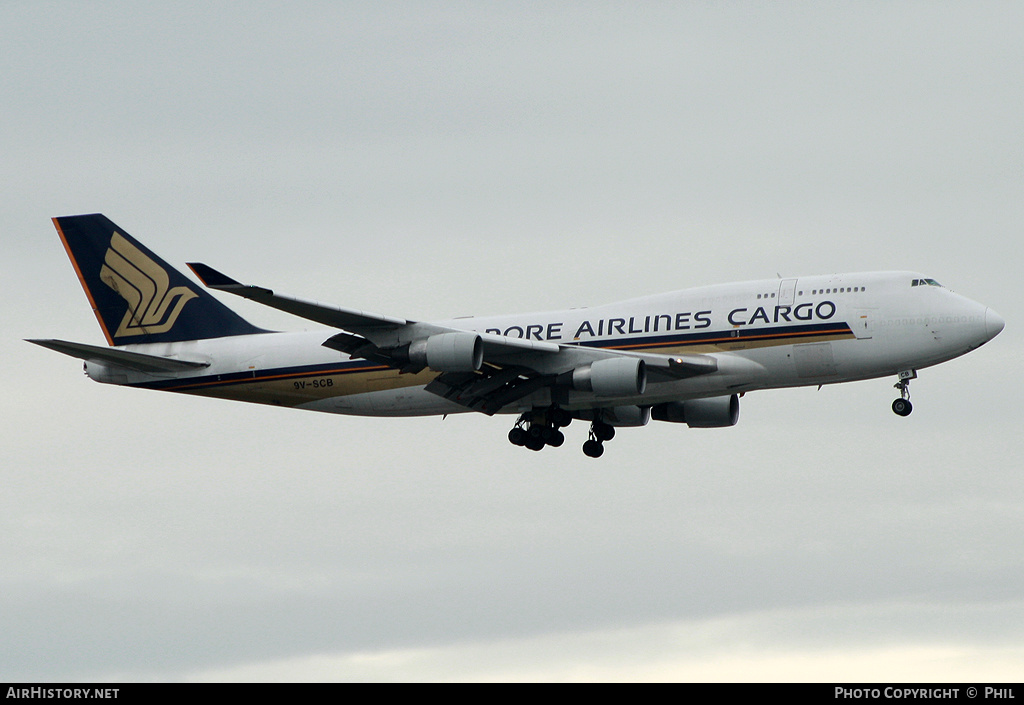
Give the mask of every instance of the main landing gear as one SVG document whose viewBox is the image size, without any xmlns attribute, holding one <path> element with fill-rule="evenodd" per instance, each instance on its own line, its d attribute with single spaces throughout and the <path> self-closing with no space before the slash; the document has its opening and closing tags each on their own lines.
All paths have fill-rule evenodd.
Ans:
<svg viewBox="0 0 1024 705">
<path fill-rule="evenodd" d="M 899 380 L 894 386 L 901 393 L 901 398 L 896 400 L 892 404 L 893 412 L 900 416 L 905 417 L 910 415 L 913 409 L 910 399 L 909 385 L 911 380 L 916 379 L 917 375 L 916 370 L 907 370 L 899 373 Z"/>
<path fill-rule="evenodd" d="M 565 437 L 560 429 L 569 425 L 573 418 L 570 412 L 555 406 L 542 409 L 538 409 L 522 414 L 508 434 L 509 441 L 514 445 L 538 451 L 547 446 L 558 447 L 564 444 Z M 593 458 L 600 457 L 604 451 L 603 443 L 612 439 L 615 434 L 615 428 L 602 420 L 599 412 L 591 424 L 589 438 L 583 445 L 583 454 Z"/>
<path fill-rule="evenodd" d="M 615 428 L 609 424 L 605 423 L 598 417 L 592 422 L 589 435 L 589 439 L 583 445 L 583 453 L 589 457 L 598 458 L 603 454 L 604 450 L 603 442 L 611 440 L 615 434 Z"/>
<path fill-rule="evenodd" d="M 569 425 L 573 417 L 566 411 L 558 407 L 551 407 L 546 409 L 536 410 L 522 414 L 508 435 L 509 441 L 514 445 L 525 447 L 535 451 L 542 450 L 545 446 L 560 447 L 564 442 L 564 435 L 559 429 Z"/>
</svg>

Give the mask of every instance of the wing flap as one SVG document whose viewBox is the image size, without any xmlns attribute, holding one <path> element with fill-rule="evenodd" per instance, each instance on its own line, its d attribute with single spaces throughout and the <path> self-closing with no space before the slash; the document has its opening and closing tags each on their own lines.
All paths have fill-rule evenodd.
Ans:
<svg viewBox="0 0 1024 705">
<path fill-rule="evenodd" d="M 491 370 L 486 373 L 443 373 L 426 385 L 425 390 L 469 409 L 489 415 L 493 415 L 507 405 L 554 383 L 554 377 L 545 375 L 528 376 L 531 371 L 509 367 Z"/>
</svg>

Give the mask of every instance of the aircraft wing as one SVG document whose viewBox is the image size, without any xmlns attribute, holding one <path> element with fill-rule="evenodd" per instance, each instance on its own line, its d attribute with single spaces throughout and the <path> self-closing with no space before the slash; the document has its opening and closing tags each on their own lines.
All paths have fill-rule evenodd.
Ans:
<svg viewBox="0 0 1024 705">
<path fill-rule="evenodd" d="M 341 329 L 360 331 L 366 329 L 393 329 L 408 325 L 412 321 L 355 310 L 340 308 L 277 294 L 272 290 L 260 287 L 242 284 L 202 263 L 187 263 L 191 269 L 208 288 L 234 294 L 303 318 Z"/>
<path fill-rule="evenodd" d="M 240 283 L 207 265 L 199 263 L 187 264 L 207 287 L 237 295 L 312 321 L 358 334 L 358 336 L 334 336 L 332 344 L 324 343 L 329 347 L 353 354 L 358 347 L 366 353 L 375 352 L 365 346 L 368 341 L 380 350 L 394 347 L 417 336 L 459 332 L 455 329 L 352 309 L 347 309 L 279 294 L 270 289 Z M 490 356 L 510 352 L 525 352 L 557 353 L 560 347 L 554 343 L 506 337 L 487 333 L 479 333 L 484 353 Z"/>
<path fill-rule="evenodd" d="M 477 411 L 492 415 L 505 406 L 544 387 L 572 384 L 573 370 L 610 358 L 640 358 L 649 379 L 658 382 L 678 380 L 714 372 L 719 368 L 714 356 L 689 354 L 671 356 L 508 337 L 489 333 L 477 333 L 356 310 L 341 308 L 278 294 L 267 288 L 242 284 L 204 264 L 188 263 L 190 267 L 207 287 L 237 295 L 292 314 L 342 330 L 324 341 L 323 346 L 407 372 L 418 372 L 426 368 L 431 339 L 447 338 L 446 344 L 463 349 L 463 354 L 476 356 L 473 364 L 457 363 L 450 368 L 429 365 L 441 373 L 426 386 L 426 390 Z M 437 351 L 445 346 L 438 340 Z"/>
</svg>

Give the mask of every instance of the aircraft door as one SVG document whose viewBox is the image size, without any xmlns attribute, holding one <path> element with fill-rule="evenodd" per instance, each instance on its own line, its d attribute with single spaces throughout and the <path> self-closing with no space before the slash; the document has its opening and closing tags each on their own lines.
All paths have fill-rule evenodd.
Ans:
<svg viewBox="0 0 1024 705">
<path fill-rule="evenodd" d="M 795 299 L 795 293 L 798 281 L 797 279 L 787 279 L 781 281 L 778 297 L 780 306 L 793 306 Z"/>
<path fill-rule="evenodd" d="M 869 339 L 873 338 L 874 332 L 874 320 L 877 312 L 873 309 L 858 309 L 853 312 L 853 319 L 850 323 L 854 333 L 858 339 Z"/>
</svg>

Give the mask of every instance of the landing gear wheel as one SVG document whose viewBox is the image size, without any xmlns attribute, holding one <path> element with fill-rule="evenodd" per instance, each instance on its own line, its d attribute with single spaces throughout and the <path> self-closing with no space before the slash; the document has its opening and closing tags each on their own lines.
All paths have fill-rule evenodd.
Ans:
<svg viewBox="0 0 1024 705">
<path fill-rule="evenodd" d="M 551 425 L 555 428 L 567 427 L 571 423 L 572 419 L 571 413 L 558 407 L 552 407 L 549 412 L 549 418 Z"/>
<path fill-rule="evenodd" d="M 544 441 L 538 437 L 529 436 L 525 442 L 525 446 L 529 449 L 534 451 L 538 451 L 542 450 L 545 446 Z"/>
<path fill-rule="evenodd" d="M 898 373 L 899 381 L 893 386 L 900 392 L 901 398 L 893 402 L 892 406 L 893 412 L 902 417 L 905 417 L 911 414 L 913 408 L 910 399 L 910 392 L 909 388 L 911 380 L 915 379 L 917 376 L 916 370 L 908 370 Z"/>
<path fill-rule="evenodd" d="M 604 453 L 604 445 L 599 441 L 593 439 L 586 441 L 583 445 L 583 451 L 586 456 L 593 458 L 598 458 Z"/>
<path fill-rule="evenodd" d="M 905 417 L 910 415 L 913 409 L 913 407 L 910 401 L 906 399 L 897 399 L 892 404 L 892 408 L 895 413 L 900 416 Z"/>
<path fill-rule="evenodd" d="M 593 425 L 593 434 L 597 440 L 601 442 L 605 441 L 609 441 L 613 439 L 615 435 L 615 428 L 611 425 L 599 422 L 595 422 Z"/>
<path fill-rule="evenodd" d="M 555 407 L 546 410 L 536 410 L 522 414 L 508 434 L 509 441 L 514 445 L 527 448 L 534 451 L 539 451 L 547 446 L 556 447 L 562 446 L 566 438 L 559 428 L 568 425 L 572 418 L 570 413 Z"/>
</svg>

